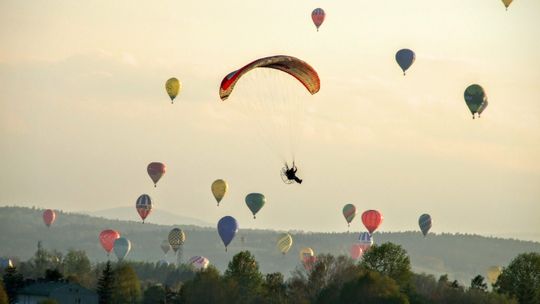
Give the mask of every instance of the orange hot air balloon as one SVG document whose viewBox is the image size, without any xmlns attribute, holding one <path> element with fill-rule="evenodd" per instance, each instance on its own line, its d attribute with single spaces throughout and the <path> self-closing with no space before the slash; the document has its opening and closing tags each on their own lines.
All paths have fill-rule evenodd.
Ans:
<svg viewBox="0 0 540 304">
<path fill-rule="evenodd" d="M 54 211 L 50 209 L 48 209 L 43 212 L 43 220 L 46 226 L 49 227 L 53 224 L 56 218 L 56 215 Z"/>
<path fill-rule="evenodd" d="M 324 21 L 325 17 L 325 13 L 323 9 L 319 8 L 315 8 L 317 9 L 314 9 L 311 16 L 312 18 L 312 20 L 316 27 L 318 32 L 320 26 L 321 26 Z"/>
<path fill-rule="evenodd" d="M 101 244 L 104 249 L 107 253 L 108 254 L 111 252 L 114 247 L 114 243 L 116 239 L 120 238 L 120 233 L 117 231 L 110 229 L 106 230 L 104 230 L 100 233 L 99 238 Z"/>
<path fill-rule="evenodd" d="M 147 166 L 147 170 L 148 174 L 154 183 L 155 188 L 157 183 L 159 181 L 161 177 L 165 174 L 166 170 L 166 166 L 162 163 L 158 162 L 152 162 Z"/>
<path fill-rule="evenodd" d="M 382 222 L 383 221 L 383 217 L 381 213 L 380 213 L 376 210 L 366 210 L 362 215 L 362 222 L 369 232 L 371 234 L 377 229 Z"/>
</svg>

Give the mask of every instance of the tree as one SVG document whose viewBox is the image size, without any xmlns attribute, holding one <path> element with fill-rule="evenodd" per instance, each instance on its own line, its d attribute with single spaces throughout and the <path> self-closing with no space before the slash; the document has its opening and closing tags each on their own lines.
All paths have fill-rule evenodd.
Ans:
<svg viewBox="0 0 540 304">
<path fill-rule="evenodd" d="M 16 303 L 16 296 L 17 292 L 23 285 L 23 277 L 17 270 L 16 266 L 12 266 L 7 268 L 3 276 L 3 281 L 6 293 L 8 297 L 8 303 Z"/>
<path fill-rule="evenodd" d="M 53 259 L 51 254 L 47 250 L 43 248 L 41 240 L 37 244 L 37 249 L 32 260 L 33 271 L 32 274 L 33 277 L 38 278 L 43 277 L 47 268 L 52 268 L 52 261 Z"/>
<path fill-rule="evenodd" d="M 47 269 L 45 272 L 45 280 L 47 281 L 51 281 L 55 282 L 64 280 L 63 279 L 63 276 L 61 272 L 57 269 Z"/>
<path fill-rule="evenodd" d="M 376 271 L 393 279 L 400 285 L 405 286 L 412 276 L 410 260 L 405 250 L 399 245 L 387 242 L 379 246 L 375 245 L 370 248 L 363 256 L 361 264 L 364 268 L 371 270 Z"/>
<path fill-rule="evenodd" d="M 114 274 L 112 270 L 110 261 L 108 261 L 99 279 L 98 283 L 97 292 L 99 299 L 99 304 L 104 304 L 111 303 L 114 284 Z"/>
<path fill-rule="evenodd" d="M 399 286 L 393 279 L 376 272 L 367 270 L 363 272 L 355 279 L 347 283 L 345 283 L 341 291 L 338 303 L 356 303 L 369 304 L 390 303 L 394 304 L 403 303 L 409 303 L 406 296 L 400 292 Z"/>
<path fill-rule="evenodd" d="M 206 269 L 197 273 L 194 278 L 183 285 L 180 292 L 180 303 L 187 303 L 199 304 L 207 303 L 232 303 L 236 302 L 231 299 L 227 289 L 227 285 L 220 277 L 218 270 L 215 267 L 211 266 Z"/>
<path fill-rule="evenodd" d="M 0 282 L 0 304 L 8 304 L 8 297 L 5 290 L 4 286 L 2 282 Z"/>
<path fill-rule="evenodd" d="M 150 286 L 144 291 L 143 298 L 143 304 L 162 304 L 166 303 L 166 293 L 165 288 L 161 285 L 156 284 Z"/>
<path fill-rule="evenodd" d="M 470 288 L 473 289 L 475 289 L 483 291 L 487 291 L 487 285 L 484 281 L 484 277 L 480 275 L 478 275 L 472 279 Z"/>
<path fill-rule="evenodd" d="M 249 251 L 242 251 L 234 256 L 231 262 L 229 262 L 228 267 L 224 274 L 224 277 L 237 293 L 235 297 L 235 302 L 240 303 L 251 303 L 258 294 L 260 294 L 260 290 L 263 282 L 262 275 L 259 269 L 258 263 Z"/>
<path fill-rule="evenodd" d="M 284 276 L 280 273 L 270 273 L 265 276 L 265 280 L 262 286 L 263 288 L 263 297 L 265 303 L 286 303 L 287 296 L 286 291 L 286 286 L 284 282 Z"/>
<path fill-rule="evenodd" d="M 63 264 L 64 274 L 70 281 L 78 283 L 84 286 L 89 287 L 91 279 L 91 264 L 84 250 L 69 250 L 69 251 L 63 260 Z"/>
<path fill-rule="evenodd" d="M 114 281 L 114 286 L 112 296 L 113 302 L 118 304 L 127 303 L 138 303 L 141 298 L 141 291 L 140 282 L 135 272 L 132 267 L 127 264 L 120 264 L 113 274 L 115 274 Z"/>
<path fill-rule="evenodd" d="M 540 254 L 536 253 L 524 253 L 517 256 L 502 272 L 494 285 L 495 290 L 500 293 L 504 293 L 517 298 L 520 304 L 540 303 Z"/>
</svg>

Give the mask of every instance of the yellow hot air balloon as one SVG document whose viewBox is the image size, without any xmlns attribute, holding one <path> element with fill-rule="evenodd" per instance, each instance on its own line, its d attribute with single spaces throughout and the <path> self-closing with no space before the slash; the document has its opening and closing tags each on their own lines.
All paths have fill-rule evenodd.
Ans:
<svg viewBox="0 0 540 304">
<path fill-rule="evenodd" d="M 487 279 L 490 284 L 494 284 L 497 280 L 502 271 L 502 267 L 498 266 L 492 266 L 488 268 L 487 273 Z"/>
<path fill-rule="evenodd" d="M 293 242 L 292 236 L 291 235 L 287 233 L 282 233 L 284 234 L 280 234 L 277 240 L 276 245 L 279 251 L 284 255 L 289 251 L 292 246 Z"/>
<path fill-rule="evenodd" d="M 211 190 L 217 202 L 218 207 L 221 200 L 222 200 L 228 189 L 228 185 L 225 180 L 219 179 L 215 181 L 214 181 L 211 186 Z"/>
<path fill-rule="evenodd" d="M 180 91 L 182 86 L 179 80 L 178 79 L 173 77 L 167 80 L 165 85 L 166 91 L 169 96 L 171 100 L 171 103 L 174 103 L 174 100 Z"/>
<path fill-rule="evenodd" d="M 314 252 L 312 248 L 306 247 L 301 249 L 299 254 L 300 260 L 301 261 L 303 262 L 307 259 L 305 258 L 309 258 L 313 256 L 314 256 Z"/>
<path fill-rule="evenodd" d="M 505 5 L 506 9 L 507 10 L 510 5 L 513 1 L 514 0 L 502 0 L 503 4 Z"/>
</svg>

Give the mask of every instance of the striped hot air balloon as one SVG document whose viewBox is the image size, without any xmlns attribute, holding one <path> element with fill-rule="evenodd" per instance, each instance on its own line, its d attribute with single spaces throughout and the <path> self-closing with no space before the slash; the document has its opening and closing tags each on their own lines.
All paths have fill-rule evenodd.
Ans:
<svg viewBox="0 0 540 304">
<path fill-rule="evenodd" d="M 365 252 L 370 249 L 374 242 L 373 240 L 373 236 L 370 233 L 366 232 L 362 232 L 361 234 L 360 232 L 358 239 L 358 243 L 364 252 Z"/>
<path fill-rule="evenodd" d="M 319 27 L 321 26 L 325 19 L 325 11 L 321 8 L 317 8 L 313 10 L 311 15 L 313 23 L 314 23 L 317 29 L 317 31 L 319 31 Z"/>
<path fill-rule="evenodd" d="M 419 222 L 419 226 L 424 236 L 425 237 L 431 228 L 432 226 L 432 220 L 430 215 L 428 214 L 423 214 L 419 217 L 418 224 Z"/>
<path fill-rule="evenodd" d="M 346 204 L 343 208 L 342 213 L 343 211 L 343 216 L 344 216 L 348 224 L 348 227 L 350 227 L 350 224 L 355 217 L 357 212 L 356 207 L 352 204 Z"/>
<path fill-rule="evenodd" d="M 280 234 L 277 240 L 276 245 L 279 251 L 284 255 L 289 251 L 293 244 L 293 240 L 291 235 L 287 233 Z"/>
<path fill-rule="evenodd" d="M 136 209 L 138 213 L 143 221 L 143 224 L 147 216 L 151 213 L 152 209 L 152 201 L 149 195 L 145 194 L 141 194 L 143 195 L 139 196 L 136 202 Z"/>
<path fill-rule="evenodd" d="M 371 234 L 377 229 L 382 222 L 383 221 L 383 217 L 381 213 L 376 210 L 366 210 L 362 215 L 362 222 L 369 232 Z"/>
<path fill-rule="evenodd" d="M 195 270 L 199 271 L 203 270 L 207 268 L 209 264 L 209 260 L 205 257 L 201 256 L 193 256 L 195 257 L 191 257 L 188 262 Z"/>
</svg>

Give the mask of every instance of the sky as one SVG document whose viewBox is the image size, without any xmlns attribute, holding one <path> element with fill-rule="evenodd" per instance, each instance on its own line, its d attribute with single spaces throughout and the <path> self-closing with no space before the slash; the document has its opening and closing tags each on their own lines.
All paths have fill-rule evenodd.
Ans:
<svg viewBox="0 0 540 304">
<path fill-rule="evenodd" d="M 501 0 L 333 1 L 237 0 L 225 1 L 7 1 L 0 1 L 0 165 L 5 173 L 0 176 L 0 205 L 34 206 L 75 211 L 93 211 L 134 204 L 139 194 L 150 193 L 157 208 L 214 223 L 227 214 L 237 218 L 241 228 L 318 231 L 347 231 L 341 208 L 350 202 L 360 211 L 377 208 L 384 216 L 381 231 L 417 230 L 420 213 L 431 213 L 434 232 L 474 233 L 540 241 L 540 38 L 540 0 L 516 0 L 506 12 Z M 301 98 L 306 104 L 297 132 L 296 160 L 305 183 L 301 185 L 284 185 L 279 176 L 282 163 L 254 130 L 253 121 L 235 106 L 219 101 L 218 88 L 223 76 L 257 58 L 279 54 L 293 55 L 313 65 L 322 80 L 319 94 Z M 484 87 L 490 103 L 480 119 L 472 120 L 462 96 L 466 87 L 476 82 Z M 414 49 L 417 59 L 404 78 L 393 57 L 400 48 Z M 254 221 L 243 200 L 249 192 L 265 193 L 267 203 Z M 209 185 L 217 178 L 228 180 L 230 190 L 220 207 L 216 207 Z M 165 162 L 168 171 L 155 189 L 146 173 L 146 165 L 153 161 Z M 184 86 L 174 105 L 170 104 L 163 85 L 169 77 L 178 77 Z M 328 16 L 317 33 L 309 13 L 321 6 Z M 350 230 L 363 230 L 359 214 Z"/>
</svg>

